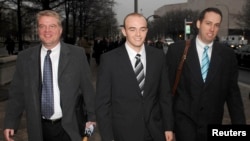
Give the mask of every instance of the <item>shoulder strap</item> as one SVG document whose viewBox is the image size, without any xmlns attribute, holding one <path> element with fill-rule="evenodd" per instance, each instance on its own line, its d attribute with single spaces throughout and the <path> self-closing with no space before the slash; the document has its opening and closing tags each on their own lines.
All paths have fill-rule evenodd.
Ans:
<svg viewBox="0 0 250 141">
<path fill-rule="evenodd" d="M 187 54 L 190 44 L 191 41 L 190 40 L 186 40 L 185 48 L 180 62 L 177 69 L 176 76 L 174 84 L 172 91 L 172 94 L 175 95 L 176 91 L 180 78 L 184 62 L 186 58 Z"/>
</svg>

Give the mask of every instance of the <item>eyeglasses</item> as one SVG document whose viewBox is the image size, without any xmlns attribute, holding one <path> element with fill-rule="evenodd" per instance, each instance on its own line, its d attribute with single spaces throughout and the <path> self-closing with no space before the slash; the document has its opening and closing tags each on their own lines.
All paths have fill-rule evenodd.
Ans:
<svg viewBox="0 0 250 141">
<path fill-rule="evenodd" d="M 45 25 L 38 25 L 38 29 L 41 30 L 54 30 L 58 28 L 58 26 L 54 24 L 52 25 L 47 25 L 49 26 Z"/>
</svg>

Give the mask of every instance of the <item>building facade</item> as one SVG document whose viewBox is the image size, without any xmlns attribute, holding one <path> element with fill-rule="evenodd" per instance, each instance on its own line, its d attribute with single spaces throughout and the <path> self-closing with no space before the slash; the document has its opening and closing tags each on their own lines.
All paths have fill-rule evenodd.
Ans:
<svg viewBox="0 0 250 141">
<path fill-rule="evenodd" d="M 215 7 L 219 8 L 222 12 L 223 16 L 223 18 L 220 30 L 218 34 L 219 37 L 225 37 L 229 35 L 236 34 L 245 34 L 245 27 L 239 25 L 239 16 L 241 16 L 242 10 L 247 0 L 199 0 L 186 0 L 188 1 L 184 3 L 165 5 L 163 6 L 154 11 L 155 16 L 156 15 L 162 16 L 167 12 L 177 10 L 186 10 L 184 9 L 201 11 L 204 9 L 208 7 Z"/>
</svg>

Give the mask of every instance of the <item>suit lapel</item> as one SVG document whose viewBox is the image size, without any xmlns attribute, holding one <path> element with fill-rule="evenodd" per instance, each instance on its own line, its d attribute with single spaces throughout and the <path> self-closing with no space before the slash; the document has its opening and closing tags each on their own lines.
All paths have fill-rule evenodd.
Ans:
<svg viewBox="0 0 250 141">
<path fill-rule="evenodd" d="M 203 81 L 202 79 L 200 65 L 198 55 L 196 48 L 195 40 L 192 40 L 192 42 L 187 55 L 186 64 L 187 68 L 183 67 L 183 69 L 185 69 L 189 70 L 191 75 L 190 77 L 195 80 L 200 84 L 203 85 Z M 187 71 L 182 71 L 185 72 Z"/>
<path fill-rule="evenodd" d="M 122 65 L 119 67 L 118 68 L 122 71 L 125 76 L 129 77 L 129 80 L 132 80 L 127 83 L 132 83 L 132 85 L 136 87 L 133 88 L 137 91 L 138 95 L 142 96 L 141 95 L 140 90 L 136 77 L 133 67 L 131 64 L 127 51 L 125 47 L 125 45 L 124 45 L 120 47 L 122 48 L 118 51 L 119 58 L 119 60 L 118 64 Z"/>
<path fill-rule="evenodd" d="M 190 70 L 192 76 L 190 77 L 196 80 L 199 84 L 203 85 L 204 83 L 202 79 L 201 73 L 199 60 L 197 51 L 196 48 L 195 41 L 194 39 L 189 49 L 186 61 L 186 63 L 188 70 Z M 221 60 L 220 49 L 216 43 L 215 43 L 213 47 L 210 63 L 208 72 L 206 81 L 205 83 L 206 85 L 211 82 L 216 73 L 216 72 L 221 64 Z"/>
<path fill-rule="evenodd" d="M 147 85 L 151 84 L 150 81 L 151 80 L 149 76 L 154 76 L 153 72 L 155 72 L 152 70 L 156 68 L 152 67 L 152 64 L 154 64 L 156 60 L 152 58 L 156 58 L 153 56 L 155 55 L 153 51 L 154 50 L 152 50 L 147 46 L 145 46 L 146 60 L 146 74 L 144 88 L 145 88 L 144 91 L 144 95 L 147 95 L 148 91 L 147 87 L 148 88 L 152 88 L 151 87 Z"/>
<path fill-rule="evenodd" d="M 217 71 L 220 67 L 222 65 L 221 62 L 222 59 L 220 53 L 222 52 L 220 46 L 219 48 L 218 44 L 214 43 L 212 51 L 210 63 L 208 72 L 206 81 L 206 85 L 212 82 L 213 77 L 215 76 Z"/>
<path fill-rule="evenodd" d="M 60 80 L 60 76 L 62 76 L 64 70 L 67 65 L 69 60 L 69 56 L 70 52 L 69 49 L 65 43 L 61 42 L 61 49 L 59 59 L 58 74 L 58 80 Z"/>
<path fill-rule="evenodd" d="M 31 96 L 30 94 L 31 99 L 32 99 L 38 103 L 40 103 L 40 97 L 42 81 L 41 76 L 41 67 L 40 55 L 41 45 L 33 47 L 34 49 L 32 53 L 31 51 L 29 58 L 27 62 L 28 66 L 27 70 L 29 75 L 25 76 L 28 77 L 29 77 L 30 82 Z M 39 108 L 38 110 L 40 110 Z"/>
</svg>

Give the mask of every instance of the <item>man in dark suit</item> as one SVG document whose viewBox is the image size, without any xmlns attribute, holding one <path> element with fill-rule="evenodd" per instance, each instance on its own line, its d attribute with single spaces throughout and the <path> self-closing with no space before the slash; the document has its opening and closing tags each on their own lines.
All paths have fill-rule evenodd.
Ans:
<svg viewBox="0 0 250 141">
<path fill-rule="evenodd" d="M 221 124 L 223 119 L 224 107 L 226 101 L 231 118 L 232 124 L 244 124 L 246 123 L 243 105 L 238 84 L 238 71 L 237 62 L 233 50 L 220 44 L 214 40 L 218 33 L 222 18 L 222 14 L 220 10 L 216 8 L 208 8 L 201 12 L 196 23 L 196 27 L 198 28 L 198 34 L 191 42 L 183 68 L 180 80 L 177 89 L 174 102 L 175 126 L 176 141 L 207 141 L 207 126 L 210 124 Z M 166 57 L 170 79 L 170 86 L 174 85 L 176 71 L 185 47 L 185 41 L 179 41 L 169 47 Z M 206 71 L 201 70 L 204 60 L 207 60 L 208 68 Z M 206 45 L 208 46 L 207 59 L 203 58 L 203 51 Z M 208 73 L 205 78 L 204 73 Z"/>
<path fill-rule="evenodd" d="M 81 141 L 82 139 L 77 121 L 76 110 L 76 103 L 78 97 L 82 94 L 85 105 L 84 109 L 87 111 L 89 121 L 85 124 L 88 129 L 91 125 L 95 125 L 94 102 L 94 90 L 91 81 L 91 75 L 88 63 L 83 49 L 75 46 L 60 42 L 60 38 L 62 33 L 62 26 L 61 22 L 62 20 L 59 14 L 51 10 L 46 10 L 38 13 L 37 18 L 38 33 L 41 41 L 41 44 L 35 47 L 30 48 L 19 53 L 16 66 L 16 71 L 10 87 L 8 105 L 7 103 L 4 125 L 4 136 L 7 141 L 11 141 L 14 133 L 18 128 L 23 110 L 26 114 L 28 138 L 29 141 Z M 53 95 L 53 111 L 52 116 L 45 116 L 42 108 L 45 104 L 42 104 L 42 92 L 46 85 L 43 77 L 46 73 L 42 70 L 45 68 L 44 58 L 48 50 L 51 51 L 50 56 L 52 65 Z"/>
<path fill-rule="evenodd" d="M 101 57 L 101 61 L 97 79 L 96 111 L 97 121 L 97 125 L 100 131 L 102 141 L 165 141 L 169 141 L 173 139 L 173 131 L 172 98 L 170 90 L 165 61 L 164 57 L 164 53 L 160 50 L 144 45 L 145 38 L 148 30 L 146 19 L 141 14 L 135 13 L 131 13 L 125 17 L 122 32 L 126 38 L 126 42 L 122 46 L 104 54 Z M 144 81 L 140 81 L 144 84 L 139 86 L 135 72 L 136 70 L 135 64 L 136 60 L 135 58 L 136 54 L 140 54 L 143 68 L 141 72 Z"/>
</svg>

